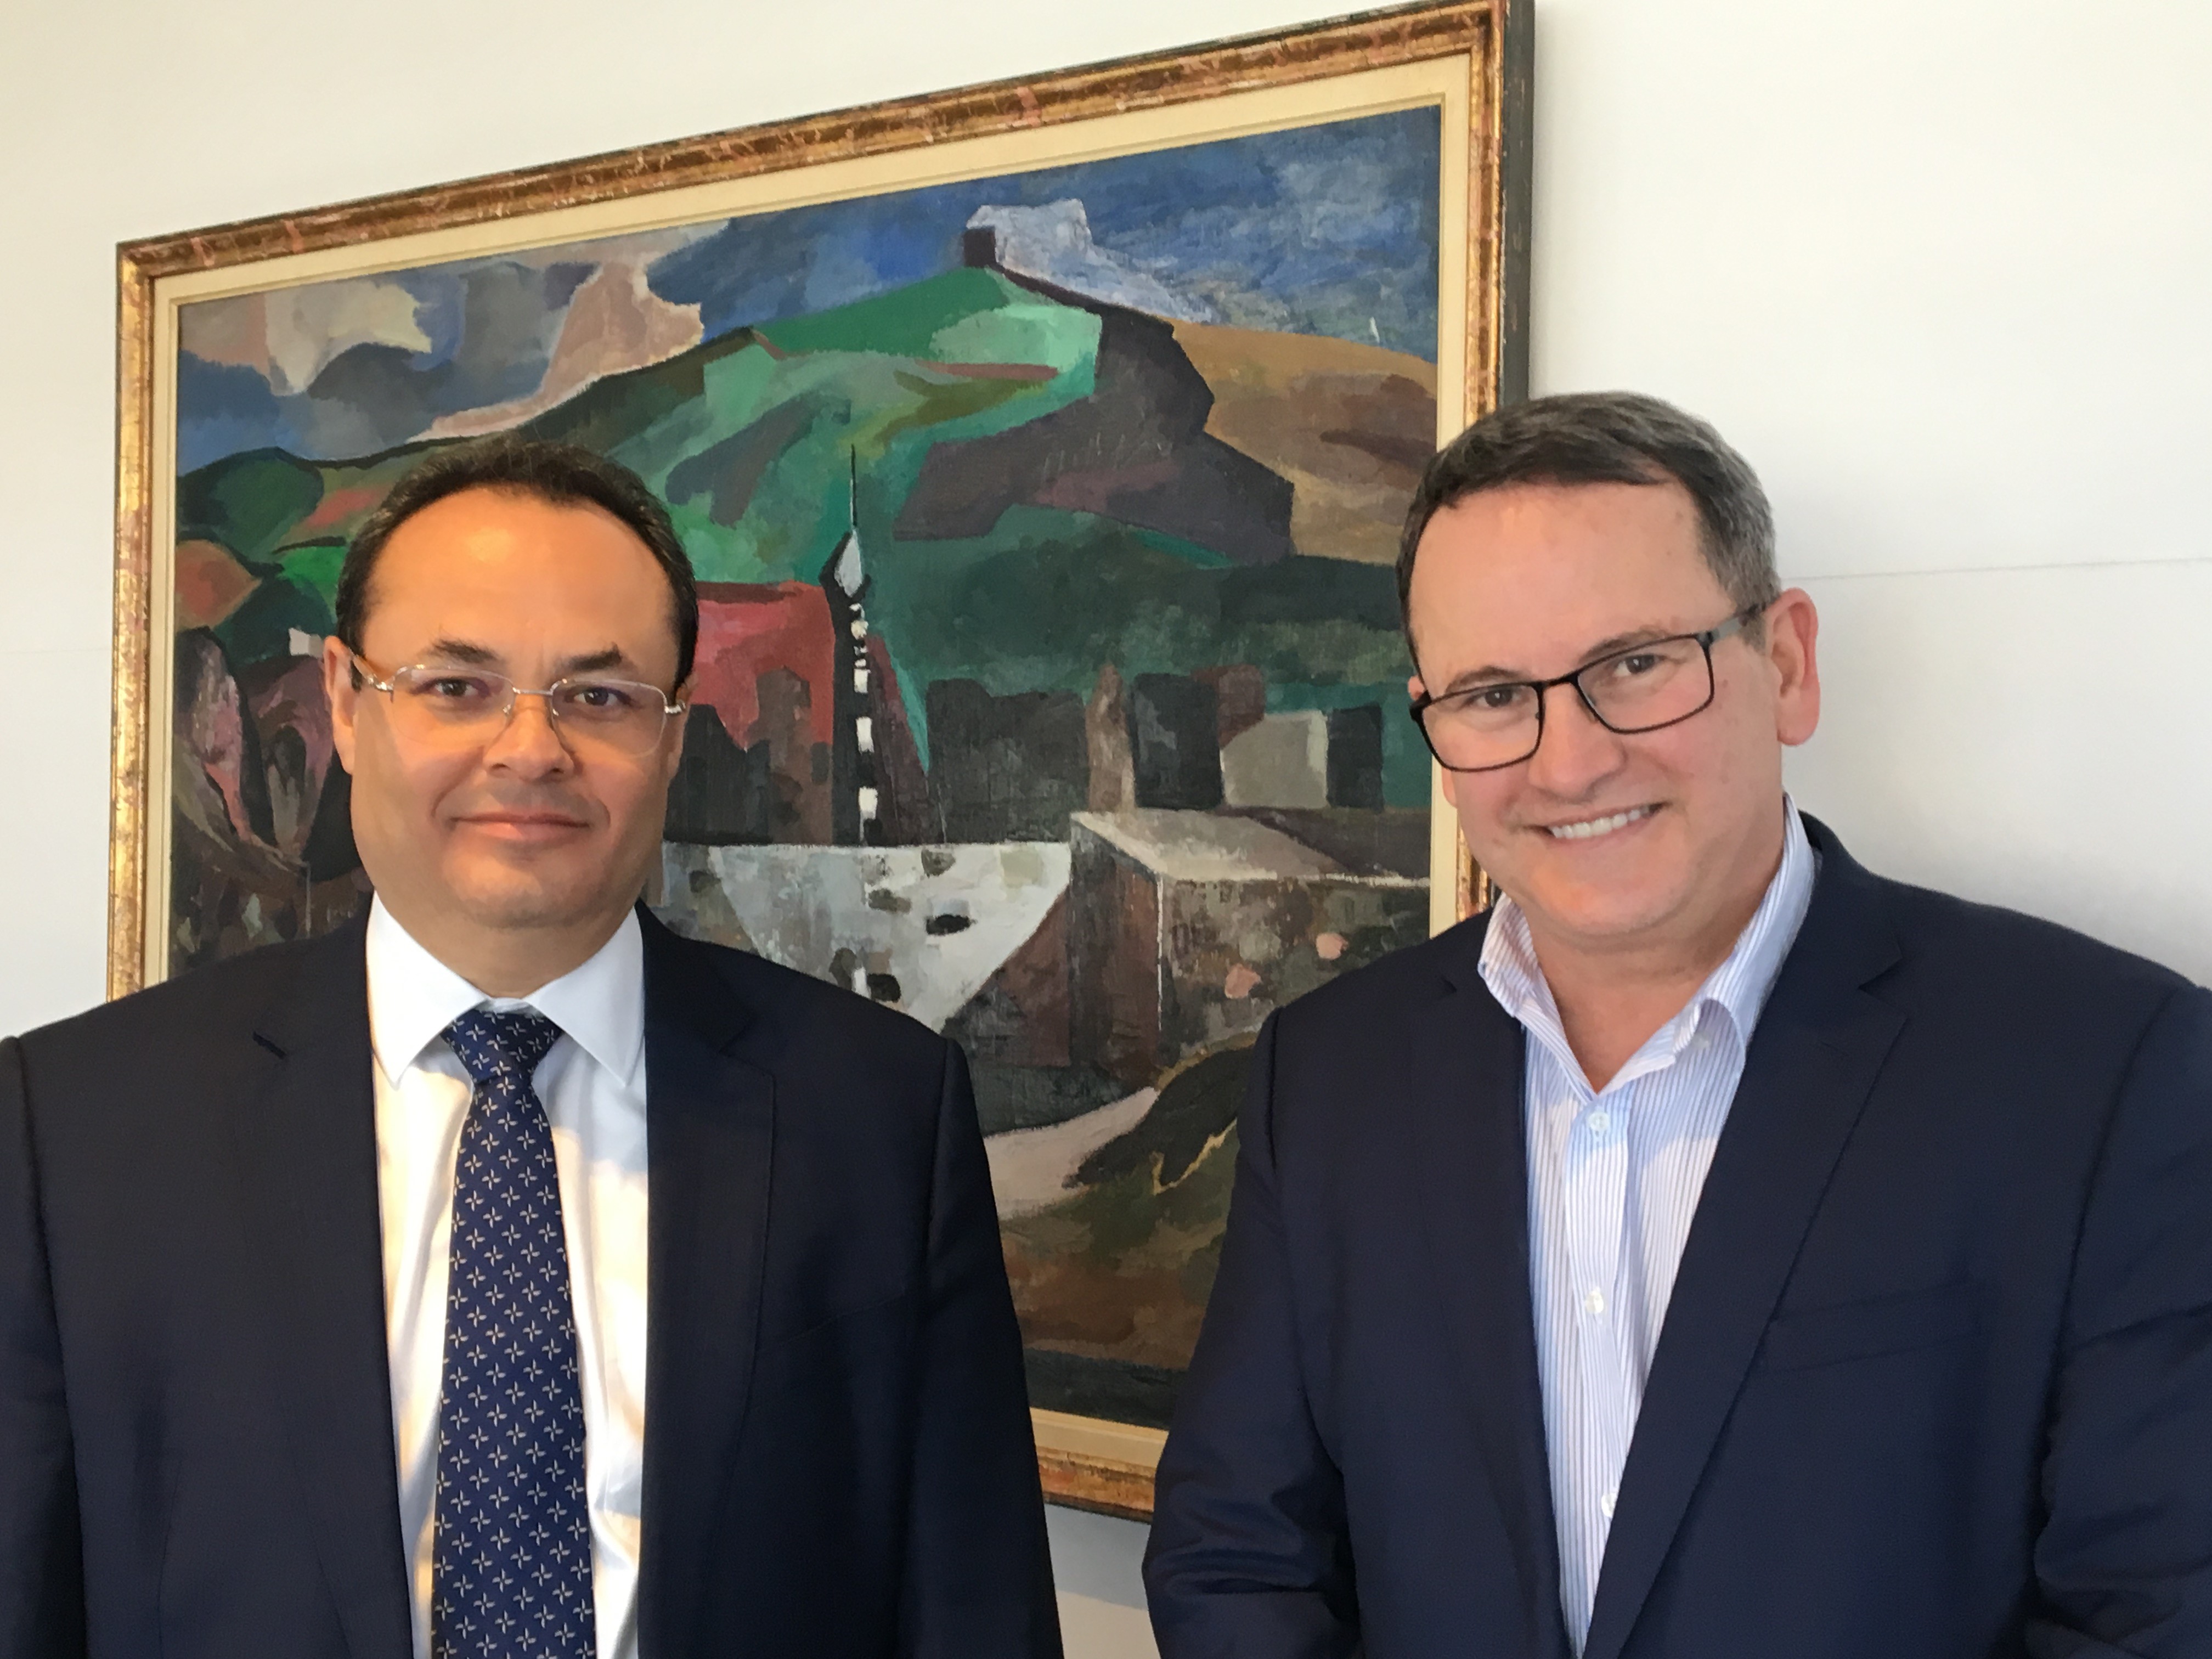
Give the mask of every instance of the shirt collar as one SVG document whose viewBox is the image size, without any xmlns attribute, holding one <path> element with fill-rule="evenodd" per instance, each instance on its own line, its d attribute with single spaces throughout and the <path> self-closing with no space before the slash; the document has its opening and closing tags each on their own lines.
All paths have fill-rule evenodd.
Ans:
<svg viewBox="0 0 2212 1659">
<path fill-rule="evenodd" d="M 1796 805 L 1785 794 L 1785 834 L 1782 861 L 1753 917 L 1729 955 L 1703 984 L 1669 1026 L 1677 1029 L 1676 1042 L 1686 1040 L 1705 1004 L 1717 1004 L 1726 1012 L 1741 1041 L 1747 1044 L 1808 909 L 1819 863 Z M 1525 1026 L 1554 1029 L 1559 1024 L 1555 1003 L 1538 960 L 1526 916 L 1510 896 L 1498 895 L 1480 957 L 1479 972 L 1502 1008 Z"/>
<path fill-rule="evenodd" d="M 552 1021 L 614 1078 L 626 1083 L 633 1079 L 643 1050 L 643 951 L 641 929 L 634 912 L 626 915 L 612 937 L 583 964 L 520 1000 L 491 999 L 434 956 L 398 921 L 378 896 L 372 903 L 365 946 L 372 1046 L 378 1066 L 393 1085 L 459 1014 L 488 1003 L 501 1009 L 528 1006 Z"/>
</svg>

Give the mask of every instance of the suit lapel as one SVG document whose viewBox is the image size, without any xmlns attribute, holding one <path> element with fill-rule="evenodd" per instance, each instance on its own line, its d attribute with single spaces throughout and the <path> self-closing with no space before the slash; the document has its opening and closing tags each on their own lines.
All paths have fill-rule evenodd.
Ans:
<svg viewBox="0 0 2212 1659">
<path fill-rule="evenodd" d="M 1559 1560 L 1531 1304 L 1521 1029 L 1492 1000 L 1477 972 L 1482 928 L 1469 925 L 1449 942 L 1438 995 L 1413 1013 L 1411 1065 L 1420 1139 L 1416 1151 L 1425 1230 L 1432 1249 L 1436 1291 L 1432 1298 L 1450 1333 L 1486 1474 L 1514 1553 L 1532 1655 L 1565 1659 L 1569 1647 L 1559 1597 Z"/>
<path fill-rule="evenodd" d="M 647 1395 L 639 1619 L 640 1651 L 649 1655 L 695 1652 L 696 1597 L 708 1578 L 712 1549 L 742 1426 L 756 1349 L 769 1218 L 774 1105 L 772 1077 L 729 1052 L 752 1018 L 702 948 L 683 940 L 641 912 L 645 932 L 649 1212 Z"/>
<path fill-rule="evenodd" d="M 271 1059 L 266 1087 L 241 1108 L 237 1121 L 243 1216 L 259 1265 L 281 1417 L 300 1474 L 302 1496 L 350 1651 L 360 1659 L 404 1659 L 411 1650 L 411 1618 L 398 1506 L 362 927 L 358 921 L 301 951 L 291 987 L 256 1023 L 253 1039 Z"/>
<path fill-rule="evenodd" d="M 1808 820 L 1824 866 L 1806 921 L 1761 1018 L 1692 1222 L 1643 1400 L 1603 1562 L 1583 1659 L 1618 1659 L 1662 1566 L 1749 1369 L 1832 1176 L 1904 1018 L 1862 988 L 1898 960 L 1899 946 L 1883 916 L 1877 885 L 1820 827 Z"/>
</svg>

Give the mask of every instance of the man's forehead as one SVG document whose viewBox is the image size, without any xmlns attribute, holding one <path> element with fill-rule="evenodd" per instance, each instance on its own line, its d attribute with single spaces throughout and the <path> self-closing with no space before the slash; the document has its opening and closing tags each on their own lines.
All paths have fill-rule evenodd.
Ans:
<svg viewBox="0 0 2212 1659">
<path fill-rule="evenodd" d="M 402 599 L 419 602 L 496 594 L 551 597 L 568 586 L 586 590 L 590 603 L 619 602 L 633 592 L 646 605 L 665 602 L 668 582 L 651 550 L 631 527 L 593 503 L 550 503 L 532 496 L 478 489 L 441 499 L 397 526 L 376 557 L 369 584 L 379 602 Z"/>
<path fill-rule="evenodd" d="M 450 551 L 458 544 L 482 544 L 520 550 L 586 541 L 611 548 L 624 544 L 649 562 L 653 554 L 635 529 L 604 507 L 585 499 L 555 501 L 523 489 L 475 484 L 431 501 L 407 517 L 391 531 L 383 552 L 403 547 Z"/>
<path fill-rule="evenodd" d="M 374 650 L 415 660 L 440 660 L 502 668 L 553 661 L 614 665 L 612 653 L 628 665 L 654 667 L 672 646 L 670 582 L 641 539 L 623 521 L 592 503 L 562 504 L 515 492 L 473 488 L 434 502 L 396 527 L 373 568 L 364 624 Z"/>
<path fill-rule="evenodd" d="M 1424 531 L 1416 568 L 1437 547 L 1463 556 L 1480 551 L 1498 556 L 1650 551 L 1697 552 L 1700 526 L 1695 501 L 1678 482 L 1665 480 L 1644 483 L 1518 483 L 1472 493 L 1437 511 Z"/>
<path fill-rule="evenodd" d="M 1557 672 L 1557 659 L 1600 649 L 1612 641 L 1711 623 L 1707 611 L 1726 600 L 1700 547 L 1693 505 L 1680 487 L 1590 485 L 1484 492 L 1438 514 L 1423 535 L 1408 601 L 1412 631 L 1425 660 L 1434 653 L 1450 658 L 1449 672 L 1511 666 Z"/>
</svg>

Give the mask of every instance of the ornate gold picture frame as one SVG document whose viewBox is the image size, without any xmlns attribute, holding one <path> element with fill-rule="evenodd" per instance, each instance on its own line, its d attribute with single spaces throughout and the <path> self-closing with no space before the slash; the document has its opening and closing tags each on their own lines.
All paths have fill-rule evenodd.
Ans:
<svg viewBox="0 0 2212 1659">
<path fill-rule="evenodd" d="M 1527 0 L 1404 6 L 1279 33 L 729 132 L 125 245 L 118 252 L 118 458 L 108 991 L 119 996 L 192 963 L 330 925 L 360 901 L 342 786 L 306 675 L 346 533 L 415 453 L 481 432 L 522 427 L 603 447 L 639 469 L 678 515 L 720 631 L 708 742 L 680 773 L 656 902 L 674 925 L 830 975 L 957 1034 L 976 1060 L 1049 1497 L 1121 1516 L 1147 1516 L 1165 1406 L 1203 1301 L 1225 1204 L 1240 1054 L 1266 1012 L 1312 982 L 1474 910 L 1485 896 L 1407 722 L 1387 568 L 1395 520 L 1428 448 L 1527 385 L 1529 43 Z M 836 794 L 850 770 L 811 692 L 819 612 L 859 608 L 864 548 L 877 684 L 864 805 Z M 837 953 L 752 895 L 839 890 L 851 886 L 855 932 Z"/>
</svg>

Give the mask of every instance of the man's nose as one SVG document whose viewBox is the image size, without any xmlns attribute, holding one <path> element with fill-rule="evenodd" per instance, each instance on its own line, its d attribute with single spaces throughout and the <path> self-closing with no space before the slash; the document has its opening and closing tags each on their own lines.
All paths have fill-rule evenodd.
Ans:
<svg viewBox="0 0 2212 1659">
<path fill-rule="evenodd" d="M 1581 798 L 1622 763 L 1626 753 L 1621 738 L 1596 719 L 1571 684 L 1549 687 L 1540 741 L 1528 764 L 1528 781 L 1548 793 L 1568 799 Z"/>
<path fill-rule="evenodd" d="M 484 763 L 527 776 L 538 776 L 566 771 L 574 761 L 553 717 L 550 698 L 541 692 L 516 690 L 507 722 L 484 752 Z"/>
</svg>

